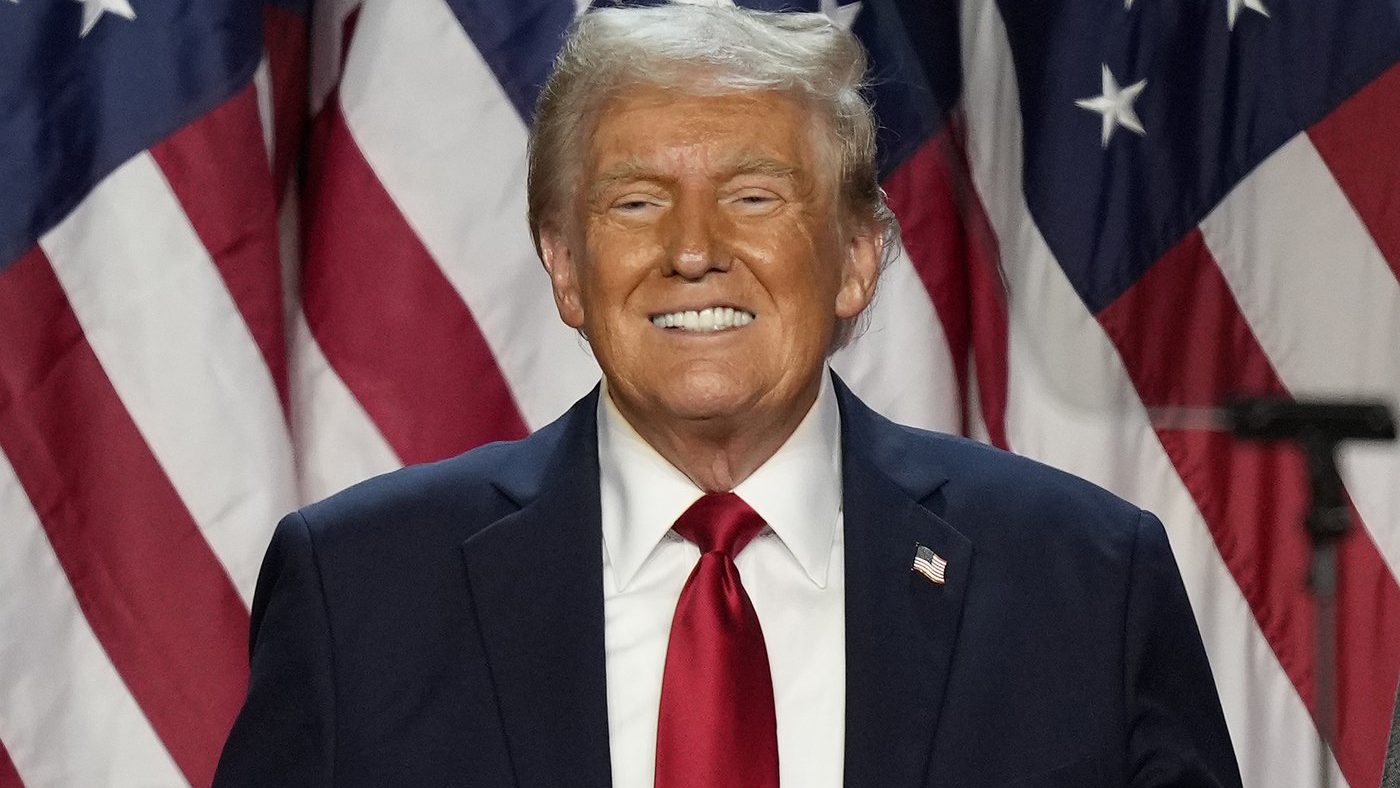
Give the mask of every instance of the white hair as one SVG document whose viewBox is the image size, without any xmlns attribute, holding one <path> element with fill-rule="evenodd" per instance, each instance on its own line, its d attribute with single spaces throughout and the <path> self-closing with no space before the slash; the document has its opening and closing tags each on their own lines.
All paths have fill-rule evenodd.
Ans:
<svg viewBox="0 0 1400 788">
<path fill-rule="evenodd" d="M 878 227 L 884 238 L 884 265 L 896 254 L 898 226 L 878 182 L 874 115 L 865 95 L 866 55 L 856 38 L 821 14 L 757 11 L 734 7 L 673 4 L 654 7 L 602 8 L 583 14 L 573 26 L 539 97 L 529 144 L 528 215 L 530 230 L 538 251 L 542 226 L 550 224 L 561 230 L 561 212 L 572 203 L 583 155 L 582 147 L 603 104 L 620 90 L 643 85 L 661 87 L 691 94 L 776 91 L 798 98 L 826 123 L 839 169 L 837 188 L 843 215 L 860 225 Z M 838 328 L 837 345 L 844 344 L 854 330 L 853 320 Z"/>
</svg>

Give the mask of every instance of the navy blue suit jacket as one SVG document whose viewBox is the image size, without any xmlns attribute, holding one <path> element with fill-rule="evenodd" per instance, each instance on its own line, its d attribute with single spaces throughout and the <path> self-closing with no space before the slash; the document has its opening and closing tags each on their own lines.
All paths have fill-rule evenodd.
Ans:
<svg viewBox="0 0 1400 788">
<path fill-rule="evenodd" d="M 845 782 L 849 786 L 1238 786 L 1240 779 L 1207 660 L 1163 528 L 1154 517 L 1069 474 L 968 441 L 895 425 L 872 412 L 838 382 L 843 436 L 847 654 Z M 223 754 L 215 785 L 605 786 L 610 784 L 595 391 L 556 422 L 521 442 L 490 445 L 437 464 L 409 468 L 366 482 L 283 519 L 262 567 L 253 608 L 250 690 Z M 948 559 L 947 584 L 935 585 L 910 569 L 916 542 Z"/>
</svg>

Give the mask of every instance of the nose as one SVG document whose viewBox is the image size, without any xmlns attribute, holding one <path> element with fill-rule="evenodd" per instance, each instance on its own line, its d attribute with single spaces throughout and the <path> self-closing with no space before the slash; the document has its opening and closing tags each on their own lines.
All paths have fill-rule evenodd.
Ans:
<svg viewBox="0 0 1400 788">
<path fill-rule="evenodd" d="M 671 212 L 667 253 L 668 273 L 692 280 L 698 280 L 712 272 L 729 270 L 729 258 L 720 239 L 719 228 L 722 217 L 718 216 L 718 206 L 713 199 L 691 197 L 677 201 Z"/>
</svg>

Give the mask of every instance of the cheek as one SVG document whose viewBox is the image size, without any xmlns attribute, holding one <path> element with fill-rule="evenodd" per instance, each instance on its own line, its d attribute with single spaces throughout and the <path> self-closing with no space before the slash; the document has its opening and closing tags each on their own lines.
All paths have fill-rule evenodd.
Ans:
<svg viewBox="0 0 1400 788">
<path fill-rule="evenodd" d="M 579 287 L 591 335 L 599 335 L 605 330 L 612 330 L 627 325 L 627 321 L 615 318 L 618 312 L 628 309 L 629 299 L 647 275 L 649 269 L 644 252 L 636 243 L 591 242 L 588 246 L 587 263 L 581 267 Z"/>
</svg>

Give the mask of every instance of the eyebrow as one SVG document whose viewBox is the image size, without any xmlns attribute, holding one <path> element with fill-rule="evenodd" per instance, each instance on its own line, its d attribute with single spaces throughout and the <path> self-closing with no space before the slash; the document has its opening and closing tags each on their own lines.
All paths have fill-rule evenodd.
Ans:
<svg viewBox="0 0 1400 788">
<path fill-rule="evenodd" d="M 655 171 L 636 161 L 624 161 L 610 168 L 599 176 L 591 185 L 588 191 L 589 200 L 595 199 L 603 192 L 617 184 L 636 181 L 655 181 L 660 179 Z"/>
<path fill-rule="evenodd" d="M 658 182 L 668 180 L 653 169 L 635 160 L 627 160 L 614 165 L 600 175 L 589 188 L 588 193 L 590 199 L 596 199 L 601 193 L 618 184 L 637 181 L 647 181 Z M 728 179 L 742 175 L 759 175 L 795 181 L 799 178 L 801 170 L 794 166 L 786 164 L 766 156 L 747 156 L 741 158 L 723 171 L 723 178 Z"/>
<path fill-rule="evenodd" d="M 762 175 L 793 180 L 798 178 L 800 172 L 799 168 L 765 157 L 747 157 L 739 160 L 728 172 L 729 177 L 749 174 Z"/>
</svg>

